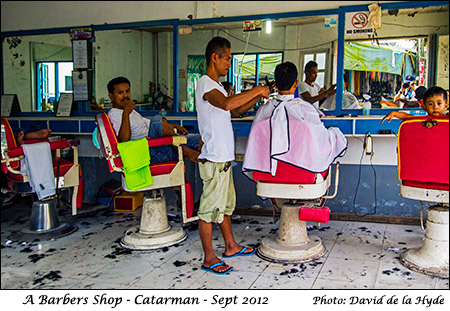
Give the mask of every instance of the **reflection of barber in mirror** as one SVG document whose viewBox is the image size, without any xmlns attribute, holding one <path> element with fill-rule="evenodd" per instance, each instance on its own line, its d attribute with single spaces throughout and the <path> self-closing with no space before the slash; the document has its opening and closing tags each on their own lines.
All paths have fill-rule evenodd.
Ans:
<svg viewBox="0 0 450 311">
<path fill-rule="evenodd" d="M 326 90 L 319 86 L 315 81 L 317 77 L 318 73 L 318 64 L 314 61 L 309 61 L 305 67 L 305 81 L 298 84 L 298 92 L 301 98 L 306 101 L 310 103 L 318 110 L 319 108 L 319 101 L 324 98 L 334 95 L 336 92 L 336 84 L 331 85 L 329 89 Z"/>
<path fill-rule="evenodd" d="M 182 146 L 183 155 L 187 159 L 196 163 L 199 153 L 200 135 L 189 135 L 186 129 L 177 124 L 169 124 L 166 119 L 159 115 L 153 116 L 151 120 L 145 118 L 135 111 L 136 104 L 131 98 L 131 90 L 130 81 L 124 77 L 117 77 L 109 82 L 107 86 L 109 99 L 111 99 L 113 108 L 108 112 L 108 116 L 115 131 L 119 142 L 125 142 L 131 140 L 137 140 L 146 137 L 157 138 L 176 135 L 180 133 L 187 136 L 187 144 Z M 166 145 L 150 148 L 151 163 L 164 162 L 172 161 L 178 158 L 178 153 L 176 149 Z"/>
<path fill-rule="evenodd" d="M 441 87 L 436 86 L 430 88 L 426 90 L 423 96 L 423 101 L 424 103 L 423 108 L 429 116 L 441 116 L 448 115 L 448 111 L 446 114 L 445 112 L 448 107 L 448 99 L 447 92 Z M 391 121 L 394 117 L 403 120 L 414 116 L 405 112 L 397 111 L 392 111 L 382 119 L 382 123 L 387 119 Z"/>
<path fill-rule="evenodd" d="M 415 92 L 417 85 L 415 78 L 413 75 L 408 75 L 405 80 L 401 87 L 401 88 L 394 98 L 394 103 L 397 103 L 400 108 L 415 108 L 420 106 Z"/>
</svg>

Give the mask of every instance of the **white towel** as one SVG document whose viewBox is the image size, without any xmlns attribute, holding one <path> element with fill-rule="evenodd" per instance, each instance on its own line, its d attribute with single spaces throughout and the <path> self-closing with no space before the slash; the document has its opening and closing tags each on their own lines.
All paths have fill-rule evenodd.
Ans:
<svg viewBox="0 0 450 311">
<path fill-rule="evenodd" d="M 21 161 L 20 168 L 21 166 L 21 174 L 28 176 L 30 185 L 37 195 L 39 200 L 56 194 L 55 188 L 56 188 L 54 172 L 53 171 L 52 158 L 50 146 L 48 142 L 41 142 L 43 143 L 27 144 L 20 145 L 24 151 L 24 157 Z"/>
</svg>

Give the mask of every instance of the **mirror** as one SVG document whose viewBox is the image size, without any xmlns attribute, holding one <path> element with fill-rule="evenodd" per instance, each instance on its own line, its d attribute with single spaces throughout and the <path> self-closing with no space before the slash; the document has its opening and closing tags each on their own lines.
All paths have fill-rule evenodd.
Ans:
<svg viewBox="0 0 450 311">
<path fill-rule="evenodd" d="M 348 79 L 348 85 L 344 90 L 343 109 L 350 109 L 361 108 L 364 102 L 370 101 L 372 108 L 396 108 L 400 109 L 411 108 L 420 108 L 421 95 L 426 88 L 436 84 L 435 67 L 440 67 L 437 61 L 436 36 L 448 35 L 448 6 L 411 9 L 391 10 L 383 10 L 381 19 L 382 25 L 373 36 L 354 34 L 346 34 L 344 48 L 344 74 Z M 351 95 L 358 100 L 357 104 L 346 101 L 346 93 Z M 448 90 L 448 80 L 446 85 L 438 85 Z M 345 14 L 347 19 L 349 14 Z"/>
<path fill-rule="evenodd" d="M 299 83 L 304 80 L 303 68 L 307 61 L 311 59 L 319 61 L 321 65 L 319 82 L 323 88 L 331 85 L 335 79 L 332 59 L 336 57 L 335 43 L 338 36 L 337 25 L 326 24 L 326 20 L 337 20 L 337 16 L 318 16 L 314 17 L 304 17 L 282 18 L 275 20 L 262 20 L 260 26 L 262 30 L 244 32 L 244 21 L 193 25 L 192 27 L 180 26 L 179 45 L 179 111 L 190 112 L 196 112 L 195 93 L 196 82 L 206 71 L 205 48 L 210 39 L 215 36 L 223 36 L 231 42 L 232 63 L 227 76 L 220 80 L 232 82 L 234 93 L 240 93 L 258 84 L 265 84 L 265 79 L 274 80 L 274 72 L 277 64 L 287 61 L 293 62 L 297 66 Z M 258 108 L 256 105 L 250 112 L 254 111 Z"/>
<path fill-rule="evenodd" d="M 110 107 L 107 87 L 107 83 L 112 79 L 122 75 L 130 80 L 132 100 L 137 101 L 137 112 L 160 110 L 162 106 L 167 110 L 173 110 L 173 75 L 172 71 L 173 57 L 172 43 L 173 39 L 173 32 L 172 27 L 154 27 L 152 28 L 141 28 L 122 30 L 109 30 L 96 32 L 96 41 L 93 46 L 94 61 L 95 65 L 94 92 L 96 99 L 96 105 L 92 104 L 90 109 L 101 109 Z"/>
<path fill-rule="evenodd" d="M 132 98 L 138 102 L 137 110 L 142 111 L 160 109 L 163 105 L 167 111 L 173 109 L 173 74 L 172 70 L 173 58 L 172 44 L 173 40 L 173 32 L 171 27 L 160 27 L 120 30 L 108 30 L 95 32 L 95 41 L 93 45 L 93 96 L 89 109 L 92 111 L 110 107 L 106 84 L 113 78 L 119 76 L 126 76 L 132 84 Z M 17 94 L 22 111 L 26 112 L 39 111 L 50 111 L 54 109 L 54 103 L 59 97 L 59 93 L 72 93 L 72 45 L 69 34 L 34 35 L 6 38 L 3 43 L 4 94 Z"/>
<path fill-rule="evenodd" d="M 5 94 L 17 94 L 22 111 L 26 112 L 35 111 L 45 111 L 53 108 L 53 103 L 55 99 L 60 92 L 71 92 L 71 77 L 72 49 L 69 34 L 53 34 L 49 35 L 39 35 L 15 37 L 8 37 L 3 42 L 3 60 L 4 82 L 4 90 Z"/>
</svg>

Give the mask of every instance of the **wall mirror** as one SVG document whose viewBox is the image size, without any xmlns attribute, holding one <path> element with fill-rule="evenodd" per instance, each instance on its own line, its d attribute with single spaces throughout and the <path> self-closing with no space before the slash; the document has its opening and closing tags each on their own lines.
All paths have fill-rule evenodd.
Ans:
<svg viewBox="0 0 450 311">
<path fill-rule="evenodd" d="M 438 47 L 445 39 L 448 45 L 448 6 L 411 9 L 382 10 L 381 18 L 382 26 L 372 35 L 346 34 L 344 48 L 344 76 L 349 80 L 344 90 L 343 109 L 359 109 L 365 101 L 370 101 L 372 108 L 402 109 L 411 108 L 420 108 L 421 95 L 426 88 L 437 84 L 448 91 L 448 48 L 447 52 L 447 71 L 445 80 L 445 73 L 440 75 L 436 74 L 444 64 L 439 59 L 440 52 Z M 347 18 L 358 20 L 356 16 L 357 12 L 346 14 L 346 26 L 348 23 Z M 355 96 L 346 97 L 347 93 Z"/>
<path fill-rule="evenodd" d="M 258 84 L 265 84 L 265 78 L 273 80 L 276 65 L 282 62 L 290 61 L 296 64 L 299 73 L 298 78 L 300 82 L 304 80 L 303 67 L 310 60 L 316 60 L 320 65 L 320 73 L 316 82 L 325 88 L 335 82 L 334 66 L 336 55 L 337 25 L 329 21 L 337 22 L 337 15 L 325 16 L 295 17 L 257 20 L 255 25 L 261 30 L 251 31 L 244 31 L 244 21 L 239 21 L 205 24 L 198 24 L 190 26 L 179 25 L 179 111 L 196 112 L 195 95 L 196 82 L 206 71 L 205 49 L 208 42 L 213 36 L 221 36 L 227 38 L 231 44 L 232 59 L 230 68 L 227 76 L 220 79 L 231 83 L 235 93 L 239 93 L 249 89 Z M 255 106 L 251 112 L 257 110 Z M 253 27 L 255 21 L 251 21 Z"/>
</svg>

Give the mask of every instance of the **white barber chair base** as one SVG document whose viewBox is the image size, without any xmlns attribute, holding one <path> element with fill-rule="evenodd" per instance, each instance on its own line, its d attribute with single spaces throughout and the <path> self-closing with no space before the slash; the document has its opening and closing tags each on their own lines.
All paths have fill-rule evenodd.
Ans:
<svg viewBox="0 0 450 311">
<path fill-rule="evenodd" d="M 299 210 L 301 206 L 306 206 L 305 202 L 301 202 L 301 204 L 293 206 L 286 203 L 282 204 L 281 209 L 281 215 L 279 228 L 276 238 L 272 238 L 268 237 L 263 239 L 261 244 L 258 248 L 256 253 L 258 257 L 271 262 L 282 263 L 301 263 L 311 261 L 322 257 L 326 251 L 321 239 L 317 236 L 308 237 L 307 233 L 306 222 L 298 220 Z"/>
<path fill-rule="evenodd" d="M 400 259 L 401 263 L 406 267 L 414 271 L 431 276 L 436 276 L 442 278 L 449 278 L 449 206 L 433 206 L 428 208 L 428 214 L 424 244 L 422 248 L 418 249 L 411 249 L 401 254 Z"/>
<path fill-rule="evenodd" d="M 127 230 L 120 243 L 123 248 L 135 250 L 146 250 L 157 249 L 174 245 L 183 242 L 187 237 L 181 225 L 173 224 L 169 225 L 164 194 L 163 190 L 153 190 L 145 193 L 140 224 Z"/>
</svg>

